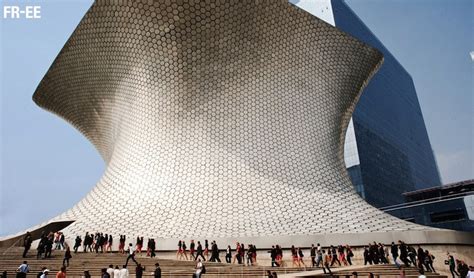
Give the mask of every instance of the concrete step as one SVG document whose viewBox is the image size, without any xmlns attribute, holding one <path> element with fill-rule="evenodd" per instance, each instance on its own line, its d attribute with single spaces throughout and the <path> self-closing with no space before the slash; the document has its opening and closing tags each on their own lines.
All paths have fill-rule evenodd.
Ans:
<svg viewBox="0 0 474 278">
<path fill-rule="evenodd" d="M 278 275 L 296 273 L 308 273 L 308 277 L 330 277 L 320 273 L 313 275 L 309 274 L 312 272 L 321 272 L 319 268 L 303 268 L 291 267 L 291 260 L 285 260 L 285 267 L 273 268 L 261 265 L 250 266 L 222 263 L 205 262 L 207 272 L 204 277 L 224 277 L 232 278 L 243 277 L 247 278 L 260 277 L 266 277 L 267 270 L 278 273 Z M 33 277 L 44 266 L 51 270 L 50 276 L 58 272 L 62 265 L 64 251 L 57 250 L 53 251 L 52 257 L 47 259 L 36 259 L 36 250 L 31 250 L 27 259 L 21 257 L 23 252 L 22 248 L 12 248 L 8 250 L 0 250 L 0 272 L 6 270 L 12 277 L 17 267 L 25 260 L 27 260 L 31 270 L 29 276 Z M 72 254 L 73 258 L 70 261 L 70 266 L 67 270 L 68 277 L 82 277 L 84 270 L 89 270 L 93 277 L 100 277 L 100 269 L 108 267 L 110 265 L 121 267 L 126 262 L 127 255 L 115 252 L 111 253 L 86 253 L 81 252 Z M 157 252 L 157 258 L 146 257 L 145 254 L 137 254 L 135 259 L 145 267 L 144 277 L 153 277 L 154 264 L 159 261 L 162 271 L 163 277 L 191 277 L 194 272 L 195 261 L 175 260 L 172 252 L 168 252 L 163 255 Z M 374 265 L 362 267 L 360 266 L 354 266 L 360 277 L 365 277 L 371 272 L 382 277 L 398 277 L 399 270 L 393 265 Z M 347 270 L 348 267 L 342 267 L 337 266 L 331 268 L 333 272 L 341 277 L 351 274 L 353 270 Z M 405 268 L 407 277 L 418 277 L 418 271 L 414 268 Z M 135 274 L 135 264 L 129 261 L 129 271 L 132 278 Z M 446 278 L 434 273 L 427 273 L 426 276 L 432 278 Z M 160 258 L 162 255 L 167 258 Z"/>
</svg>

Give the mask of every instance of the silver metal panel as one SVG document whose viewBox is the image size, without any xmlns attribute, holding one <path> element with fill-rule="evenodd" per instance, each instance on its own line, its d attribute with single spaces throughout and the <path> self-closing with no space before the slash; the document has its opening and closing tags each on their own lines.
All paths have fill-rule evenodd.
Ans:
<svg viewBox="0 0 474 278">
<path fill-rule="evenodd" d="M 84 134 L 95 146 L 107 163 L 106 171 L 94 189 L 73 208 L 52 220 L 76 220 L 64 232 L 70 236 L 98 231 L 115 235 L 122 234 L 168 239 L 183 238 L 235 238 L 332 234 L 344 234 L 433 229 L 400 220 L 370 206 L 356 194 L 348 177 L 343 157 L 345 132 L 360 93 L 383 59 L 379 52 L 285 1 L 100 1 L 92 6 L 56 59 L 32 97 L 38 105 L 64 118 Z"/>
</svg>

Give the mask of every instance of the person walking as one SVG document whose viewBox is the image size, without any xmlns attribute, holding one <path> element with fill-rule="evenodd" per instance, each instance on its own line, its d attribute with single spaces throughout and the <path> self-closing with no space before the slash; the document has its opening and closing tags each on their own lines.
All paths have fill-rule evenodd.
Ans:
<svg viewBox="0 0 474 278">
<path fill-rule="evenodd" d="M 60 236 L 59 238 L 59 242 L 60 248 L 62 248 L 64 251 L 65 247 L 65 237 L 63 232 L 59 232 Z"/>
<path fill-rule="evenodd" d="M 253 265 L 257 265 L 257 249 L 255 244 L 252 244 L 251 248 L 252 250 L 252 263 Z"/>
<path fill-rule="evenodd" d="M 364 258 L 364 265 L 367 265 L 369 263 L 371 265 L 372 265 L 372 261 L 370 260 L 370 256 L 368 247 L 366 246 L 364 246 L 363 256 Z"/>
<path fill-rule="evenodd" d="M 87 248 L 89 243 L 89 234 L 90 233 L 86 232 L 83 242 L 83 252 L 85 253 L 87 252 Z"/>
<path fill-rule="evenodd" d="M 93 243 L 94 249 L 96 253 L 99 253 L 99 251 L 101 244 L 101 235 L 100 233 L 96 233 L 94 239 Z"/>
<path fill-rule="evenodd" d="M 181 258 L 182 248 L 182 242 L 180 239 L 178 242 L 178 248 L 176 254 L 176 258 L 177 260 Z"/>
<path fill-rule="evenodd" d="M 45 251 L 46 240 L 47 240 L 45 236 L 43 235 L 42 235 L 38 244 L 37 249 L 37 255 L 36 257 L 37 259 L 42 258 L 43 254 Z"/>
<path fill-rule="evenodd" d="M 378 249 L 376 244 L 374 241 L 374 244 L 370 244 L 369 242 L 368 252 L 369 250 L 369 261 L 373 263 L 374 264 L 378 264 L 379 262 L 378 253 Z"/>
<path fill-rule="evenodd" d="M 271 261 L 271 267 L 273 267 L 278 266 L 278 262 L 277 264 L 276 259 L 277 256 L 275 246 L 272 245 L 272 247 L 270 251 L 267 251 L 270 253 Z"/>
<path fill-rule="evenodd" d="M 433 265 L 434 256 L 427 250 L 425 250 L 425 257 L 424 257 L 425 262 L 424 260 L 425 268 L 428 270 L 426 271 L 435 272 Z"/>
<path fill-rule="evenodd" d="M 159 263 L 155 263 L 155 265 L 154 278 L 161 278 L 161 269 L 159 265 Z"/>
<path fill-rule="evenodd" d="M 391 253 L 393 261 L 397 268 L 400 268 L 400 264 L 397 261 L 397 259 L 399 255 L 398 251 L 398 247 L 393 241 L 391 244 L 390 254 Z"/>
<path fill-rule="evenodd" d="M 409 266 L 408 257 L 408 252 L 407 247 L 405 243 L 399 240 L 398 243 L 399 243 L 400 255 L 400 260 L 404 263 L 405 267 L 407 267 Z"/>
<path fill-rule="evenodd" d="M 74 251 L 74 253 L 77 253 L 78 252 L 78 248 L 81 246 L 82 240 L 80 236 L 77 236 L 75 240 L 75 243 L 73 247 Z"/>
<path fill-rule="evenodd" d="M 149 237 L 147 241 L 147 246 L 146 251 L 147 249 L 146 255 L 147 257 L 151 256 L 151 247 L 150 249 L 151 240 Z"/>
<path fill-rule="evenodd" d="M 292 267 L 296 267 L 295 266 L 299 267 L 298 256 L 296 248 L 295 248 L 293 244 L 291 247 L 291 251 L 289 252 L 291 252 L 292 260 Z"/>
<path fill-rule="evenodd" d="M 334 264 L 336 261 L 341 267 L 341 263 L 338 259 L 337 256 L 337 252 L 336 248 L 332 245 L 330 247 L 331 256 L 332 255 L 331 266 L 331 268 Z"/>
<path fill-rule="evenodd" d="M 314 245 L 315 244 L 311 244 L 310 252 L 311 262 L 312 267 L 314 268 L 316 264 L 316 249 Z"/>
<path fill-rule="evenodd" d="M 32 238 L 31 233 L 28 231 L 25 235 L 24 240 L 23 238 L 24 247 L 24 251 L 22 257 L 25 258 L 26 258 L 26 256 L 31 247 L 32 241 L 33 241 Z"/>
<path fill-rule="evenodd" d="M 69 267 L 69 261 L 72 257 L 71 253 L 70 248 L 68 245 L 64 254 L 63 262 L 63 266 L 65 266 Z"/>
<path fill-rule="evenodd" d="M 118 249 L 119 253 L 124 254 L 125 242 L 126 240 L 125 235 L 120 235 L 119 240 L 119 244 Z"/>
<path fill-rule="evenodd" d="M 30 270 L 29 266 L 27 262 L 28 261 L 23 261 L 23 263 L 16 269 L 17 273 L 16 277 L 19 278 L 26 278 L 27 276 L 27 274 Z"/>
<path fill-rule="evenodd" d="M 60 250 L 60 241 L 59 243 L 60 236 L 60 232 L 55 232 L 53 235 L 53 240 L 55 245 L 54 249 L 56 250 Z"/>
<path fill-rule="evenodd" d="M 301 268 L 301 263 L 305 269 L 306 267 L 306 266 L 304 262 L 304 254 L 302 249 L 300 248 L 298 248 L 297 251 L 298 260 L 298 264 Z"/>
<path fill-rule="evenodd" d="M 417 266 L 417 262 L 416 260 L 417 254 L 417 250 L 412 246 L 407 246 L 408 251 L 408 255 L 409 263 L 414 264 L 412 265 Z"/>
<path fill-rule="evenodd" d="M 383 264 L 388 264 L 387 255 L 385 252 L 386 250 L 385 246 L 381 243 L 379 243 L 379 248 L 378 246 L 379 253 L 378 251 L 380 258 L 380 262 Z"/>
<path fill-rule="evenodd" d="M 354 254 L 350 246 L 348 245 L 346 245 L 347 258 L 347 263 L 348 261 L 349 265 L 352 265 L 352 257 L 354 257 Z"/>
<path fill-rule="evenodd" d="M 245 256 L 246 252 L 245 245 L 242 243 L 241 242 L 239 252 L 239 256 L 241 259 L 240 263 L 243 264 L 245 264 Z"/>
<path fill-rule="evenodd" d="M 213 241 L 211 248 L 212 248 L 211 252 L 211 261 L 215 262 L 216 261 L 220 263 L 221 261 L 219 257 L 219 249 L 215 241 Z M 212 260 L 213 257 L 214 260 Z"/>
<path fill-rule="evenodd" d="M 51 258 L 52 251 L 53 245 L 53 235 L 52 233 L 46 238 L 45 245 L 45 249 L 44 258 Z"/>
<path fill-rule="evenodd" d="M 348 245 L 346 244 L 345 250 L 346 248 L 346 252 L 347 256 L 346 254 L 347 263 L 350 265 L 352 265 L 352 257 L 354 257 L 354 252 L 352 252 L 352 248 Z"/>
<path fill-rule="evenodd" d="M 453 278 L 457 277 L 455 275 L 459 276 L 459 274 L 456 270 L 456 266 L 454 257 L 448 253 L 448 262 L 449 268 Z"/>
<path fill-rule="evenodd" d="M 199 240 L 197 243 L 196 255 L 195 262 L 200 256 L 204 261 L 206 260 L 203 255 L 203 249 L 201 244 Z"/>
<path fill-rule="evenodd" d="M 185 242 L 183 239 L 182 244 L 182 253 L 181 258 L 184 254 L 185 259 L 188 260 L 187 251 L 187 247 Z"/>
<path fill-rule="evenodd" d="M 346 266 L 348 265 L 348 263 L 346 259 L 344 247 L 341 245 L 339 245 L 337 249 L 339 260 L 341 262 Z"/>
<path fill-rule="evenodd" d="M 237 259 L 238 264 L 240 264 L 240 246 L 239 242 L 236 242 L 236 247 L 235 254 L 233 260 L 232 264 L 233 263 L 234 265 Z"/>
<path fill-rule="evenodd" d="M 319 243 L 317 243 L 316 250 L 317 259 L 316 260 L 316 267 L 319 267 L 323 260 L 323 256 L 322 249 Z"/>
<path fill-rule="evenodd" d="M 194 260 L 196 259 L 195 252 L 195 244 L 194 240 L 191 240 L 190 243 L 190 259 Z"/>
<path fill-rule="evenodd" d="M 249 266 L 253 265 L 253 254 L 252 245 L 250 244 L 248 244 L 247 257 L 247 266 Z"/>
<path fill-rule="evenodd" d="M 204 246 L 204 252 L 205 260 L 208 260 L 209 248 L 209 244 L 207 239 L 205 239 Z"/>
<path fill-rule="evenodd" d="M 111 234 L 110 234 L 108 238 L 107 243 L 106 252 L 112 252 L 113 238 Z"/>
<path fill-rule="evenodd" d="M 418 245 L 417 254 L 417 259 L 418 257 L 417 264 L 419 270 L 424 270 L 424 266 L 425 258 L 425 253 L 423 249 L 422 249 L 420 245 Z"/>
<path fill-rule="evenodd" d="M 137 237 L 136 242 L 136 251 L 137 253 L 141 253 L 141 252 L 143 245 L 143 237 Z"/>
<path fill-rule="evenodd" d="M 278 245 L 275 246 L 276 254 L 276 262 L 278 267 L 282 267 L 284 263 L 283 260 L 283 252 L 282 248 Z"/>
<path fill-rule="evenodd" d="M 133 263 L 134 261 L 137 266 L 138 264 L 138 263 L 135 258 L 135 250 L 132 244 L 133 243 L 129 243 L 128 254 L 129 254 L 126 260 L 125 268 L 126 268 L 130 259 L 132 259 Z"/>
<path fill-rule="evenodd" d="M 329 253 L 325 254 L 325 250 L 322 250 L 323 262 L 323 270 L 324 274 L 328 273 L 326 271 L 327 268 L 329 275 L 333 276 L 330 268 L 330 264 L 331 258 L 330 251 L 328 248 L 328 252 Z"/>
<path fill-rule="evenodd" d="M 151 252 L 150 257 L 152 258 L 156 257 L 156 252 L 155 254 L 156 248 L 156 243 L 154 239 L 152 238 L 150 241 L 150 248 Z"/>
<path fill-rule="evenodd" d="M 231 247 L 232 246 L 228 245 L 226 251 L 226 253 L 225 257 L 226 263 L 231 263 L 232 257 L 232 252 Z"/>
</svg>

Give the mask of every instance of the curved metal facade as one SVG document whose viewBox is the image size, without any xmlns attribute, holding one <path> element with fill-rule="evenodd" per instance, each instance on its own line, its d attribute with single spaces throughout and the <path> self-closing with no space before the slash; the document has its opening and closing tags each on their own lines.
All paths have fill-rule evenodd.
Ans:
<svg viewBox="0 0 474 278">
<path fill-rule="evenodd" d="M 95 231 L 160 238 L 247 237 L 400 231 L 430 229 L 397 219 L 370 206 L 356 194 L 346 171 L 343 158 L 344 134 L 360 93 L 383 59 L 379 52 L 285 1 L 101 1 L 92 6 L 56 59 L 34 94 L 34 102 L 64 118 L 84 134 L 95 146 L 107 164 L 105 173 L 94 189 L 72 209 L 52 220 L 69 219 L 76 221 L 65 230 L 71 236 Z"/>
</svg>

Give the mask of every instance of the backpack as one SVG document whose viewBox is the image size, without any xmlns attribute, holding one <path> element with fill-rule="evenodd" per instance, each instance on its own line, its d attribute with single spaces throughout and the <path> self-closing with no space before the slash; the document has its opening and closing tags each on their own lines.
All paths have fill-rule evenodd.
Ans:
<svg viewBox="0 0 474 278">
<path fill-rule="evenodd" d="M 201 274 L 205 274 L 206 273 L 206 269 L 204 265 L 202 265 L 201 272 Z"/>
</svg>

